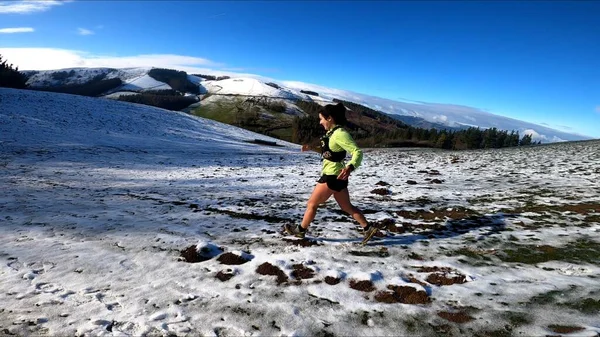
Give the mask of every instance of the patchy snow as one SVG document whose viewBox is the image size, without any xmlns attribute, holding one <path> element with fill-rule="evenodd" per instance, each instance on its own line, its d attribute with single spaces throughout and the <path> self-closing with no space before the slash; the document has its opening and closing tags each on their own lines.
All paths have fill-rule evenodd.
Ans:
<svg viewBox="0 0 600 337">
<path fill-rule="evenodd" d="M 273 98 L 294 99 L 298 99 L 301 97 L 284 88 L 278 89 L 254 78 L 244 78 L 240 77 L 238 78 L 232 78 L 215 81 L 211 80 L 202 82 L 202 83 L 209 93 L 220 95 L 236 95 L 259 96 L 264 96 Z"/>
<path fill-rule="evenodd" d="M 243 336 L 357 335 L 382 336 L 447 334 L 456 335 L 551 335 L 572 327 L 574 336 L 597 336 L 600 332 L 600 316 L 593 305 L 600 297 L 600 264 L 584 250 L 597 247 L 600 230 L 600 142 L 561 143 L 534 147 L 456 152 L 416 149 L 366 149 L 363 165 L 351 176 L 350 191 L 354 204 L 364 210 L 368 219 L 387 228 L 364 248 L 357 245 L 362 238 L 355 222 L 338 211 L 333 199 L 321 207 L 305 241 L 282 236 L 279 231 L 284 222 L 299 222 L 318 175 L 320 162 L 318 154 L 299 152 L 299 146 L 205 119 L 161 109 L 105 99 L 0 88 L 0 317 L 0 332 L 19 335 L 174 335 Z M 511 262 L 510 257 L 525 258 L 529 251 L 550 260 Z M 280 147 L 262 146 L 247 142 L 256 138 L 279 143 Z M 186 263 L 185 251 L 205 261 Z M 591 306 L 588 312 L 579 306 L 585 298 Z M 509 255 L 521 247 L 523 256 Z"/>
<path fill-rule="evenodd" d="M 208 93 L 222 95 L 262 96 L 292 100 L 300 99 L 311 100 L 323 105 L 331 103 L 335 99 L 351 101 L 386 113 L 416 117 L 432 122 L 452 127 L 463 126 L 472 126 L 484 129 L 494 127 L 502 130 L 517 131 L 521 134 L 532 134 L 533 141 L 555 142 L 590 139 L 585 136 L 563 132 L 546 127 L 493 114 L 483 110 L 462 105 L 432 103 L 409 101 L 398 101 L 332 88 L 296 81 L 280 81 L 263 77 L 244 77 L 231 73 L 232 78 L 218 81 L 205 81 L 201 77 L 188 74 L 188 79 L 193 83 L 198 85 L 201 94 Z M 119 78 L 127 84 L 117 90 L 139 90 L 170 89 L 169 85 L 155 80 L 145 75 L 153 68 L 141 67 L 120 69 L 106 68 L 72 68 L 56 70 L 38 71 L 24 71 L 28 74 L 32 74 L 27 83 L 34 87 L 62 84 L 66 85 L 84 83 L 99 75 L 105 74 L 105 79 Z M 53 78 L 57 72 L 69 72 L 73 74 L 66 79 L 58 80 Z M 305 90 L 317 92 L 318 96 L 301 93 Z M 279 89 L 267 85 L 268 81 L 279 85 Z M 217 76 L 223 74 L 212 73 Z"/>
<path fill-rule="evenodd" d="M 104 98 L 117 99 L 121 96 L 128 96 L 135 95 L 139 95 L 139 93 L 138 92 L 126 91 L 117 91 L 119 92 L 114 92 L 110 94 L 103 96 Z"/>
<path fill-rule="evenodd" d="M 120 78 L 122 81 L 127 82 L 131 80 L 146 75 L 151 68 L 139 68 L 125 68 L 121 69 L 107 68 L 70 68 L 55 70 L 33 71 L 25 71 L 23 72 L 29 76 L 27 84 L 32 87 L 37 87 L 63 85 L 70 85 L 86 83 L 99 76 L 104 76 L 105 79 Z M 67 78 L 63 78 L 63 73 L 67 74 Z M 54 79 L 58 76 L 61 80 Z"/>
<path fill-rule="evenodd" d="M 132 91 L 155 90 L 169 90 L 173 88 L 164 82 L 158 81 L 153 78 L 147 74 L 131 79 L 117 89 L 123 91 L 132 90 Z"/>
</svg>

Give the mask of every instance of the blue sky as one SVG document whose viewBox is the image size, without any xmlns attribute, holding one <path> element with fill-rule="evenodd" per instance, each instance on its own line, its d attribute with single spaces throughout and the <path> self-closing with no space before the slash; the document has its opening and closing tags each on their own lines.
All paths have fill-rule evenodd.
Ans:
<svg viewBox="0 0 600 337">
<path fill-rule="evenodd" d="M 560 130 L 600 138 L 600 2 L 592 1 L 497 1 L 419 1 L 330 1 L 231 1 L 227 2 L 187 1 L 62 1 L 27 2 L 27 8 L 19 1 L 0 1 L 0 53 L 22 69 L 51 69 L 83 65 L 132 66 L 146 62 L 156 62 L 156 66 L 178 64 L 183 66 L 261 75 L 279 80 L 293 80 L 392 99 L 465 105 L 492 113 L 547 126 Z M 48 48 L 43 51 L 24 48 Z"/>
</svg>

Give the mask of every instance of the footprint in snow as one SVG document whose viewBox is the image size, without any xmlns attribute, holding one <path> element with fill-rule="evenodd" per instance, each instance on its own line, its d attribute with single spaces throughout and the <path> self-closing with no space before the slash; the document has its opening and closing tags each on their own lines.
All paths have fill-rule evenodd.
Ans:
<svg viewBox="0 0 600 337">
<path fill-rule="evenodd" d="M 49 283 L 45 283 L 41 282 L 43 283 L 37 283 L 35 286 L 36 289 L 42 292 L 47 293 L 56 294 L 54 293 L 60 292 L 64 290 L 63 288 L 55 284 Z"/>
</svg>

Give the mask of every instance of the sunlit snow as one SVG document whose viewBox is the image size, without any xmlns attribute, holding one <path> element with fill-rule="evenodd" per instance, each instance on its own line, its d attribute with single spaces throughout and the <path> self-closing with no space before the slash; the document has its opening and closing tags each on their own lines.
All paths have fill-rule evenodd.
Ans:
<svg viewBox="0 0 600 337">
<path fill-rule="evenodd" d="M 598 309 L 600 294 L 600 266 L 597 258 L 600 227 L 600 142 L 560 143 L 535 147 L 456 152 L 422 149 L 365 149 L 363 165 L 350 177 L 350 193 L 355 205 L 364 210 L 368 220 L 386 228 L 364 248 L 358 245 L 362 236 L 353 220 L 339 211 L 333 199 L 320 208 L 306 241 L 285 237 L 279 232 L 284 222 L 299 222 L 318 176 L 321 162 L 317 153 L 300 153 L 300 147 L 238 128 L 181 113 L 106 99 L 0 88 L 0 331 L 7 335 L 73 335 L 334 336 L 469 335 L 555 335 L 567 327 L 573 336 L 597 336 L 600 332 Z M 186 263 L 183 251 L 196 252 L 206 261 Z M 253 144 L 254 139 L 277 142 L 278 147 Z M 537 252 L 533 260 L 511 261 L 529 256 L 527 252 Z"/>
</svg>

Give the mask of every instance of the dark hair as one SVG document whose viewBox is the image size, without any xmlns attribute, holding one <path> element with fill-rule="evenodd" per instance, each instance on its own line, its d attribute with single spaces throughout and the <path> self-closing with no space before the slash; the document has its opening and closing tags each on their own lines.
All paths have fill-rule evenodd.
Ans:
<svg viewBox="0 0 600 337">
<path fill-rule="evenodd" d="M 345 125 L 347 122 L 346 115 L 345 117 L 346 107 L 340 102 L 336 104 L 329 104 L 324 107 L 319 113 L 326 117 L 326 118 L 331 117 L 337 125 Z"/>
</svg>

